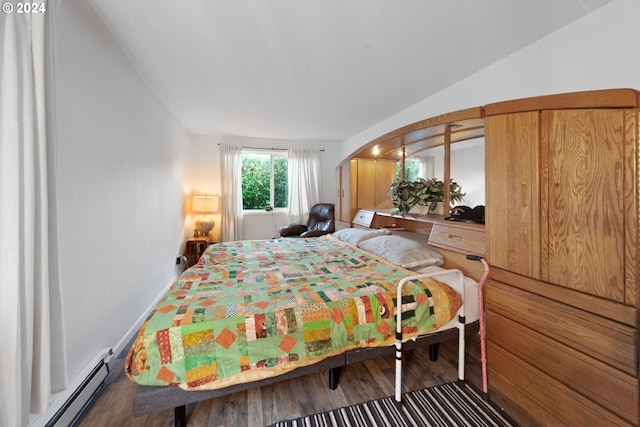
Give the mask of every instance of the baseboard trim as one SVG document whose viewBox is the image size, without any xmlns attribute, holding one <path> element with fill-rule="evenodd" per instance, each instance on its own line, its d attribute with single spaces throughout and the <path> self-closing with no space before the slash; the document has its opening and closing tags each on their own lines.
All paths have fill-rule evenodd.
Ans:
<svg viewBox="0 0 640 427">
<path fill-rule="evenodd" d="M 62 406 L 47 423 L 44 427 L 66 427 L 74 424 L 85 408 L 92 402 L 94 394 L 103 387 L 109 373 L 108 365 L 101 359 L 98 364 L 80 386 Z"/>
<path fill-rule="evenodd" d="M 79 411 L 68 421 L 70 423 L 80 415 L 102 383 L 106 380 L 109 370 L 109 362 L 112 357 L 117 356 L 126 351 L 149 313 L 166 293 L 179 276 L 175 275 L 168 283 L 132 326 L 113 348 L 103 349 L 81 372 L 65 390 L 52 396 L 51 403 L 47 412 L 40 414 L 32 414 L 29 427 L 55 427 L 69 424 L 57 424 L 60 419 L 68 420 L 64 412 L 70 409 Z M 104 374 L 104 379 L 97 381 Z"/>
<path fill-rule="evenodd" d="M 134 338 L 150 312 L 157 304 L 175 282 L 179 276 L 175 275 L 157 296 L 131 327 L 113 348 L 112 354 L 117 357 L 124 351 L 127 351 L 131 342 Z"/>
<path fill-rule="evenodd" d="M 65 390 L 52 396 L 50 405 L 47 411 L 41 414 L 32 414 L 29 427 L 44 427 L 49 426 L 52 420 L 61 418 L 61 412 L 65 407 L 69 407 L 80 394 L 93 377 L 95 372 L 102 365 L 106 366 L 106 359 L 110 357 L 112 353 L 111 349 L 105 348 L 100 351 L 68 386 Z M 88 399 L 91 396 L 82 396 Z"/>
</svg>

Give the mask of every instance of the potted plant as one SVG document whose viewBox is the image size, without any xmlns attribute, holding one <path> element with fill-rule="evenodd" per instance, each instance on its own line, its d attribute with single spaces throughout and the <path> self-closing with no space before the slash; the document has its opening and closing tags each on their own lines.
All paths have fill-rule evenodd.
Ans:
<svg viewBox="0 0 640 427">
<path fill-rule="evenodd" d="M 424 185 L 417 181 L 399 180 L 392 183 L 390 187 L 389 193 L 392 199 L 393 204 L 396 209 L 391 214 L 397 214 L 406 215 L 418 202 L 422 197 L 424 190 Z"/>
<path fill-rule="evenodd" d="M 444 202 L 444 182 L 433 178 L 426 181 L 428 185 L 428 191 L 429 195 L 427 199 L 427 204 L 420 204 L 424 206 L 428 206 L 430 211 L 434 211 L 439 203 Z M 462 201 L 465 194 L 458 183 L 450 179 L 449 190 L 449 199 L 450 207 Z"/>
<path fill-rule="evenodd" d="M 392 183 L 389 192 L 391 196 L 393 204 L 396 208 L 393 214 L 399 213 L 403 215 L 407 214 L 416 205 L 427 207 L 431 211 L 435 210 L 439 202 L 444 202 L 444 182 L 435 178 L 427 180 L 419 177 L 417 181 L 413 181 L 399 180 Z M 465 195 L 462 191 L 460 185 L 454 181 L 450 179 L 450 203 L 453 204 L 461 201 Z"/>
</svg>

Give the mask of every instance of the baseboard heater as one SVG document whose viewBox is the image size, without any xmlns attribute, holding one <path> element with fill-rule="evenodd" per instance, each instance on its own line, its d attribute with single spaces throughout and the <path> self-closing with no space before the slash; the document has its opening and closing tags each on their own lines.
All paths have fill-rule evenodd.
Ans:
<svg viewBox="0 0 640 427">
<path fill-rule="evenodd" d="M 55 414 L 47 423 L 45 427 L 65 427 L 73 425 L 87 404 L 91 402 L 94 395 L 104 384 L 109 372 L 108 364 L 104 362 L 104 357 L 99 359 L 96 365 Z"/>
</svg>

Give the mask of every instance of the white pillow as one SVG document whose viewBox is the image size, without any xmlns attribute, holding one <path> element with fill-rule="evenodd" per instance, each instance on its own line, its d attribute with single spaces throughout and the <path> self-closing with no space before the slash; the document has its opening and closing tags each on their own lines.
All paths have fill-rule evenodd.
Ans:
<svg viewBox="0 0 640 427">
<path fill-rule="evenodd" d="M 334 232 L 333 235 L 340 240 L 357 246 L 358 243 L 370 238 L 382 235 L 386 235 L 390 234 L 388 230 L 384 229 L 370 229 L 350 228 L 346 228 Z"/>
<path fill-rule="evenodd" d="M 441 265 L 444 261 L 443 256 L 437 252 L 418 242 L 395 235 L 373 237 L 358 243 L 358 247 L 374 254 L 390 262 L 405 268 L 413 269 L 433 265 Z"/>
<path fill-rule="evenodd" d="M 424 245 L 428 243 L 429 238 L 429 234 L 422 234 L 414 232 L 408 231 L 402 231 L 390 230 L 390 234 L 395 235 L 411 240 L 415 241 Z"/>
</svg>

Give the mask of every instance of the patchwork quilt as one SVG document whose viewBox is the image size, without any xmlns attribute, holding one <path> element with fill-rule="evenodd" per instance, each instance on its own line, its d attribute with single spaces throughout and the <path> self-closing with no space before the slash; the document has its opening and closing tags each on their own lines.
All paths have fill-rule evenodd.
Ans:
<svg viewBox="0 0 640 427">
<path fill-rule="evenodd" d="M 172 385 L 188 390 L 213 389 L 275 376 L 357 347 L 389 345 L 395 342 L 396 283 L 410 272 L 329 236 L 310 239 L 282 239 L 228 242 L 209 246 L 197 264 L 183 273 L 147 317 L 127 357 L 125 369 L 131 379 L 142 385 Z M 405 285 L 405 294 L 401 302 L 403 313 L 402 328 L 406 338 L 433 331 L 453 318 L 461 304 L 460 296 L 446 285 L 431 278 Z"/>
</svg>

